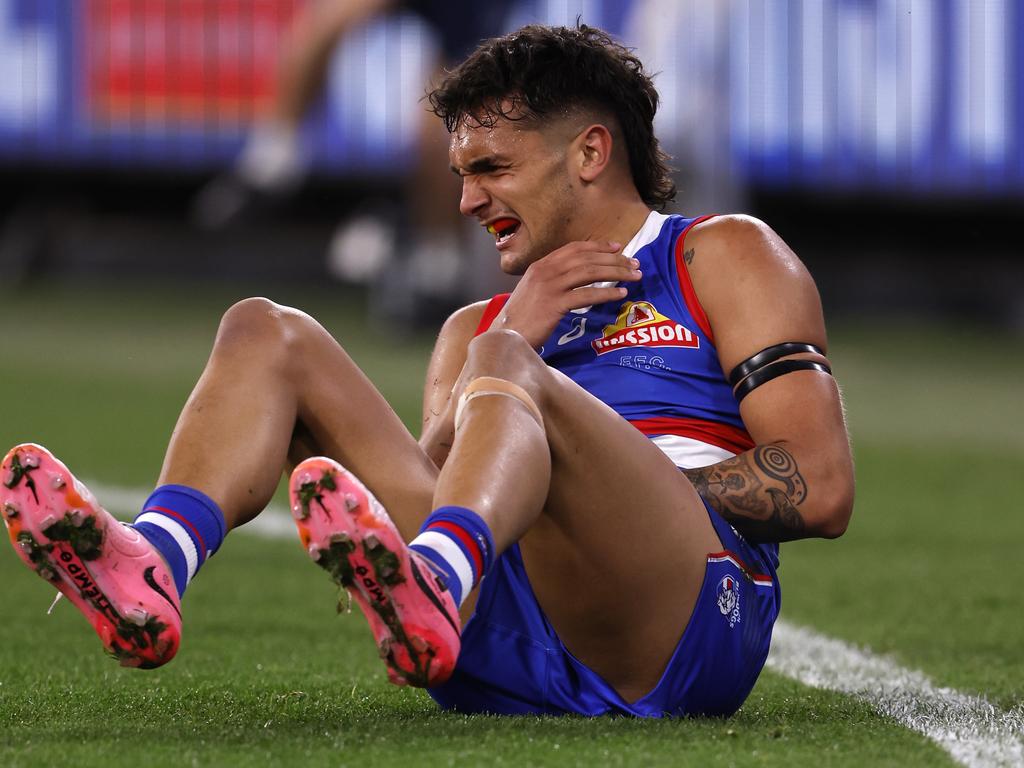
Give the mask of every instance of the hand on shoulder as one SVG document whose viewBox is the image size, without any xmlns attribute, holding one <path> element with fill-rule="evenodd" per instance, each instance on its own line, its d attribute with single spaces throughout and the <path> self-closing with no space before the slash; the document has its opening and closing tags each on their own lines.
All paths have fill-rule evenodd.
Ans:
<svg viewBox="0 0 1024 768">
<path fill-rule="evenodd" d="M 517 331 L 535 348 L 539 348 L 553 331 L 563 316 L 569 311 L 623 298 L 627 290 L 617 283 L 639 281 L 642 276 L 637 262 L 622 255 L 622 244 L 608 241 L 576 241 L 562 246 L 529 266 L 492 327 Z"/>
</svg>

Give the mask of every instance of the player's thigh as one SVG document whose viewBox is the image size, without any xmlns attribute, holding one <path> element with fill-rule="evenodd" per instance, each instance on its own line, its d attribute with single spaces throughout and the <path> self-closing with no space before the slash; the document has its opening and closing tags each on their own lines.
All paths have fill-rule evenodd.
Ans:
<svg viewBox="0 0 1024 768">
<path fill-rule="evenodd" d="M 623 653 L 649 654 L 647 674 L 661 670 L 678 641 L 692 611 L 704 577 L 707 554 L 721 547 L 702 500 L 684 476 L 647 437 L 565 376 L 552 370 L 543 389 L 544 417 L 552 458 L 552 480 L 545 511 L 521 542 L 524 562 L 537 598 L 567 646 L 605 674 L 601 660 L 620 658 Z M 637 669 L 647 669 L 641 659 Z"/>
</svg>

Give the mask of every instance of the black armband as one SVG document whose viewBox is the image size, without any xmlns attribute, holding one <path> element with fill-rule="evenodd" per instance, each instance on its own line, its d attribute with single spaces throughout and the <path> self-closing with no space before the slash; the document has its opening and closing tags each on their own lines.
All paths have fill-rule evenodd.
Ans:
<svg viewBox="0 0 1024 768">
<path fill-rule="evenodd" d="M 764 365 L 743 379 L 735 389 L 734 394 L 738 402 L 742 401 L 748 394 L 761 385 L 786 374 L 801 370 L 816 370 L 831 375 L 831 368 L 825 364 L 803 359 L 792 359 L 790 360 L 780 360 Z"/>
<path fill-rule="evenodd" d="M 824 352 L 817 346 L 809 343 L 795 342 L 783 342 L 766 348 L 755 354 L 736 366 L 729 375 L 729 384 L 734 387 L 743 379 L 764 366 L 788 355 L 799 353 L 813 353 L 825 356 Z"/>
</svg>

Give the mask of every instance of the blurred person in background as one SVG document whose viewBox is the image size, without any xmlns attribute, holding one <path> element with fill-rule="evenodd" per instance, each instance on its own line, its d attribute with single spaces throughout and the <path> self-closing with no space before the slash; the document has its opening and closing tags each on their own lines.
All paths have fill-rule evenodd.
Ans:
<svg viewBox="0 0 1024 768">
<path fill-rule="evenodd" d="M 302 125 L 324 90 L 330 65 L 346 35 L 382 15 L 408 11 L 416 13 L 436 34 L 441 54 L 433 73 L 464 58 L 481 40 L 496 36 L 513 0 L 492 0 L 482 3 L 471 0 L 311 0 L 300 9 L 281 53 L 277 86 L 268 114 L 254 126 L 233 168 L 202 189 L 193 204 L 195 220 L 206 229 L 219 229 L 264 213 L 299 190 L 309 171 L 308 148 L 303 145 Z M 407 326 L 431 316 L 430 305 L 437 305 L 446 312 L 467 296 L 495 290 L 502 284 L 496 270 L 481 268 L 480 261 L 468 258 L 468 235 L 455 204 L 459 187 L 443 162 L 447 139 L 433 115 L 421 104 L 415 106 L 422 112 L 413 165 L 405 181 L 410 232 L 396 232 L 392 229 L 404 215 L 379 216 L 364 211 L 338 228 L 328 255 L 328 267 L 334 276 L 349 282 L 373 284 L 377 299 L 370 304 L 392 321 Z M 388 269 L 392 260 L 400 261 L 399 269 Z"/>
<path fill-rule="evenodd" d="M 741 177 L 733 168 L 730 157 L 730 101 L 729 56 L 730 22 L 734 0 L 635 0 L 627 17 L 624 35 L 653 74 L 663 101 L 655 124 L 659 139 L 674 162 L 674 177 L 678 191 L 674 209 L 684 213 L 695 210 L 718 211 L 744 211 L 747 205 L 745 186 Z"/>
</svg>

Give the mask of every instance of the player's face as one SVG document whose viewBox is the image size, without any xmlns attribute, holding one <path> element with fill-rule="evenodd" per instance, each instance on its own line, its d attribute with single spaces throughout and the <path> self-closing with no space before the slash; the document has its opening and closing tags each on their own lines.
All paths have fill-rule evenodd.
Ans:
<svg viewBox="0 0 1024 768">
<path fill-rule="evenodd" d="M 460 209 L 464 215 L 476 218 L 494 236 L 502 270 L 510 274 L 522 274 L 530 264 L 574 239 L 584 239 L 574 235 L 579 217 L 568 159 L 572 138 L 563 127 L 541 129 L 505 119 L 498 119 L 493 126 L 481 126 L 472 121 L 463 121 L 452 134 L 450 146 L 451 167 L 462 179 L 463 186 Z"/>
</svg>

